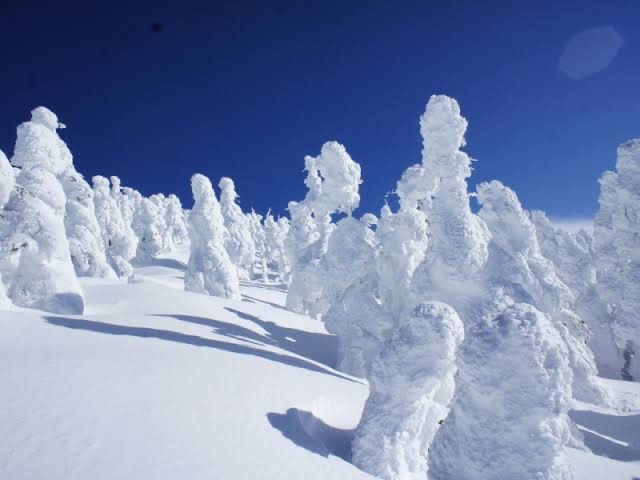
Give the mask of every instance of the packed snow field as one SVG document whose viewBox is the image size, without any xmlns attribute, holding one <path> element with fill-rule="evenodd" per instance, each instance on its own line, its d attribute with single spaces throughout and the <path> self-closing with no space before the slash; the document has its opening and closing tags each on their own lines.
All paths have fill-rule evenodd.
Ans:
<svg viewBox="0 0 640 480">
<path fill-rule="evenodd" d="M 196 478 L 219 479 L 373 479 L 350 464 L 350 442 L 369 391 L 365 382 L 329 367 L 335 362 L 336 338 L 327 334 L 321 322 L 284 310 L 285 295 L 279 284 L 246 283 L 241 287 L 242 301 L 228 300 L 183 291 L 184 263 L 172 260 L 136 270 L 141 283 L 130 284 L 114 279 L 82 279 L 86 304 L 86 315 L 57 315 L 27 309 L 0 313 L 0 382 L 3 386 L 0 418 L 0 479 L 112 479 L 116 478 L 159 479 Z M 637 432 L 640 427 L 640 385 L 612 380 L 606 384 L 630 409 L 636 401 L 636 411 L 601 411 L 585 404 L 571 414 L 584 429 L 586 443 L 593 453 L 571 449 L 569 457 L 579 479 L 629 479 L 640 476 L 640 449 Z"/>
<path fill-rule="evenodd" d="M 455 99 L 433 95 L 420 119 L 423 163 L 409 166 L 396 185 L 397 210 L 385 203 L 379 214 L 353 215 L 360 202 L 361 167 L 338 142 L 325 142 L 318 157 L 305 156 L 307 196 L 288 205 L 289 218 L 241 211 L 232 179 L 220 178 L 218 196 L 210 179 L 198 173 L 192 177 L 193 207 L 185 211 L 176 195 L 145 197 L 116 178 L 93 177 L 91 187 L 75 169 L 71 152 L 57 132 L 64 127 L 46 107 L 33 109 L 31 120 L 19 126 L 12 160 L 0 154 L 0 479 L 126 478 L 353 478 L 467 480 L 529 479 L 542 480 L 640 478 L 640 368 L 635 357 L 640 331 L 640 139 L 619 146 L 616 171 L 602 174 L 600 204 L 592 232 L 568 233 L 554 226 L 542 212 L 526 212 L 513 191 L 496 180 L 468 188 L 472 159 L 462 150 L 467 124 Z"/>
</svg>

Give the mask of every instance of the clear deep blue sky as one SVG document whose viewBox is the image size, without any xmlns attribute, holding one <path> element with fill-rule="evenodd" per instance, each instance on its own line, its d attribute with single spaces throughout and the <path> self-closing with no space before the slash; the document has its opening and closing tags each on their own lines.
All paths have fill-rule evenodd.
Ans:
<svg viewBox="0 0 640 480">
<path fill-rule="evenodd" d="M 0 148 L 11 156 L 17 124 L 28 119 L 31 108 L 45 104 L 69 127 L 61 132 L 74 154 L 76 168 L 86 176 L 119 174 L 124 183 L 147 193 L 176 192 L 188 207 L 191 203 L 189 178 L 196 171 L 210 176 L 215 183 L 221 175 L 235 179 L 243 208 L 284 210 L 288 201 L 304 197 L 303 157 L 318 154 L 323 141 L 338 139 L 363 168 L 361 213 L 378 210 L 404 169 L 420 160 L 421 143 L 418 120 L 431 93 L 445 93 L 458 99 L 469 122 L 467 151 L 478 160 L 471 183 L 497 178 L 515 189 L 526 208 L 542 209 L 557 217 L 590 217 L 597 209 L 598 175 L 614 165 L 616 144 L 640 135 L 640 2 L 505 2 L 449 1 L 384 2 L 370 1 L 317 2 L 193 3 L 186 1 L 156 2 L 131 6 L 115 2 L 35 2 L 28 0 L 5 1 L 0 16 L 0 93 Z M 598 74 L 574 80 L 561 72 L 557 62 L 568 41 L 581 31 L 604 26 L 614 26 L 624 42 L 616 57 Z M 591 42 L 576 61 L 603 53 Z M 152 22 L 160 22 L 162 31 L 153 32 Z"/>
</svg>

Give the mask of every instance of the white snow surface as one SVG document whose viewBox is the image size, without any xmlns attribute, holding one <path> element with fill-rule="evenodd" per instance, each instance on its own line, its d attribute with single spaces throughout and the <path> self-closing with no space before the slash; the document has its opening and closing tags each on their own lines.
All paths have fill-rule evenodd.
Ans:
<svg viewBox="0 0 640 480">
<path fill-rule="evenodd" d="M 155 260 L 152 265 L 135 270 L 139 283 L 128 284 L 122 279 L 81 278 L 86 306 L 84 315 L 60 315 L 15 307 L 0 314 L 0 478 L 15 480 L 49 479 L 53 480 L 134 478 L 141 479 L 358 479 L 373 478 L 349 464 L 349 445 L 369 391 L 365 382 L 334 370 L 335 337 L 327 334 L 321 322 L 284 310 L 286 291 L 278 284 L 243 283 L 241 302 L 184 291 L 182 283 L 188 251 Z M 575 479 L 629 480 L 640 475 L 640 384 L 606 379 L 602 383 L 617 401 L 615 409 L 604 410 L 580 402 L 571 413 L 592 452 L 568 449 L 566 457 L 576 472 Z"/>
</svg>

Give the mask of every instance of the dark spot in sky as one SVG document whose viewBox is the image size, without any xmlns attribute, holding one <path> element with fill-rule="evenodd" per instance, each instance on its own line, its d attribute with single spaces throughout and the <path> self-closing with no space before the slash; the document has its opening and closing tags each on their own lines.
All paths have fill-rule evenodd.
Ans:
<svg viewBox="0 0 640 480">
<path fill-rule="evenodd" d="M 162 32 L 163 28 L 163 27 L 162 23 L 158 21 L 154 21 L 153 23 L 152 21 L 151 28 L 152 32 L 157 33 L 158 33 Z"/>
</svg>

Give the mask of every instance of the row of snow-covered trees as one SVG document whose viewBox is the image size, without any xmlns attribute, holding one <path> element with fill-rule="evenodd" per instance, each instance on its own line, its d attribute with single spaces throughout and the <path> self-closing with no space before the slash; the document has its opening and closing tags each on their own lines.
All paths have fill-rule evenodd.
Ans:
<svg viewBox="0 0 640 480">
<path fill-rule="evenodd" d="M 20 125 L 11 163 L 0 154 L 0 275 L 0 301 L 57 312 L 81 313 L 84 301 L 77 276 L 132 277 L 134 264 L 143 264 L 182 243 L 191 249 L 185 277 L 185 290 L 239 300 L 240 280 L 275 273 L 288 285 L 287 308 L 320 318 L 338 340 L 338 368 L 369 381 L 371 392 L 353 443 L 353 462 L 364 470 L 385 479 L 435 478 L 440 479 L 573 478 L 564 457 L 564 446 L 583 443 L 567 414 L 573 399 L 604 405 L 610 401 L 595 375 L 638 378 L 640 370 L 632 355 L 640 338 L 640 319 L 636 307 L 640 300 L 640 141 L 631 141 L 618 148 L 617 172 L 606 172 L 601 179 L 600 206 L 593 233 L 570 234 L 553 226 L 542 212 L 526 212 L 513 191 L 496 180 L 468 189 L 472 158 L 462 151 L 467 124 L 455 99 L 433 95 L 420 122 L 423 140 L 422 163 L 408 168 L 397 183 L 398 211 L 385 205 L 378 216 L 368 213 L 357 219 L 352 216 L 360 201 L 361 168 L 338 142 L 327 142 L 317 157 L 305 157 L 307 194 L 302 201 L 289 203 L 290 220 L 241 212 L 232 180 L 221 178 L 219 200 L 208 177 L 197 174 L 192 177 L 193 208 L 185 213 L 176 196 L 145 196 L 121 185 L 118 178 L 93 177 L 93 189 L 74 169 L 70 152 L 56 132 L 61 126 L 54 114 L 41 106 L 32 112 L 32 120 Z M 471 208 L 470 197 L 476 197 L 478 210 Z"/>
<path fill-rule="evenodd" d="M 471 175 L 471 158 L 461 150 L 467 125 L 455 99 L 433 95 L 420 122 L 423 140 L 422 163 L 408 168 L 397 183 L 398 211 L 384 206 L 379 217 L 367 213 L 358 220 L 351 215 L 359 203 L 360 168 L 339 143 L 326 143 L 318 157 L 305 158 L 308 193 L 303 201 L 290 203 L 291 227 L 285 243 L 292 267 L 286 306 L 292 310 L 321 317 L 329 331 L 338 336 L 338 368 L 369 380 L 370 394 L 353 443 L 353 462 L 362 469 L 383 479 L 434 479 L 497 479 L 514 478 L 565 479 L 574 478 L 563 457 L 565 445 L 582 445 L 582 438 L 567 416 L 573 399 L 599 404 L 611 402 L 595 375 L 633 377 L 640 374 L 632 355 L 640 336 L 640 184 L 640 140 L 620 146 L 616 173 L 606 172 L 601 179 L 600 210 L 596 218 L 593 237 L 583 231 L 574 235 L 553 226 L 542 212 L 526 212 L 513 191 L 498 181 L 483 183 L 470 193 L 466 179 Z M 480 208 L 474 213 L 469 198 L 475 196 Z M 332 216 L 347 216 L 332 224 Z"/>
<path fill-rule="evenodd" d="M 254 212 L 244 214 L 236 202 L 235 186 L 231 179 L 221 178 L 219 185 L 221 193 L 219 203 L 208 178 L 196 174 L 192 181 L 195 204 L 191 213 L 184 210 L 177 196 L 158 194 L 146 197 L 134 189 L 122 186 L 119 177 L 94 176 L 92 188 L 74 168 L 72 155 L 56 130 L 64 128 L 54 113 L 43 107 L 32 110 L 32 119 L 18 126 L 16 145 L 10 162 L 0 150 L 0 305 L 11 302 L 18 306 L 37 308 L 56 313 L 83 313 L 84 301 L 78 277 L 114 277 L 131 278 L 134 273 L 133 265 L 144 265 L 160 254 L 182 246 L 192 248 L 185 278 L 185 289 L 231 298 L 239 297 L 239 280 L 258 274 L 266 281 L 269 268 L 286 279 L 289 269 L 285 249 L 285 240 L 289 225 L 286 218 L 275 219 L 269 213 L 264 220 Z"/>
</svg>

